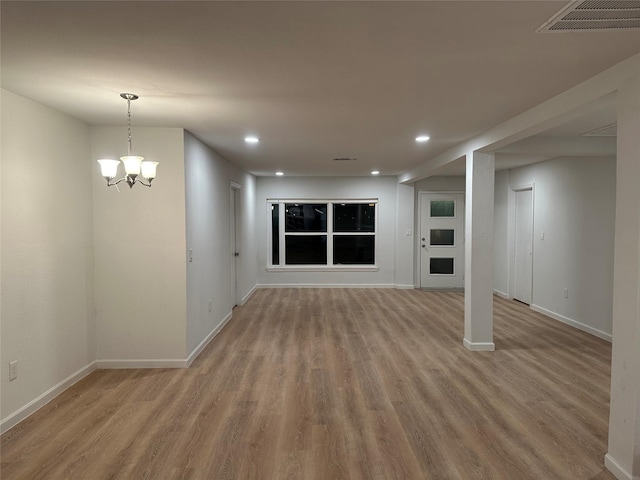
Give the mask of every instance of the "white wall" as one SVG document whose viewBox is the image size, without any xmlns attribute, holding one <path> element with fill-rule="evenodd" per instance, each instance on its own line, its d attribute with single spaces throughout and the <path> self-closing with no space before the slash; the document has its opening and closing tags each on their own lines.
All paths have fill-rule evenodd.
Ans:
<svg viewBox="0 0 640 480">
<path fill-rule="evenodd" d="M 415 288 L 414 271 L 414 254 L 416 233 L 414 227 L 415 223 L 414 218 L 415 202 L 414 198 L 415 190 L 413 185 L 409 185 L 397 184 L 397 191 L 396 218 L 396 242 L 395 255 L 396 275 L 395 282 L 397 288 L 405 288 L 410 289 Z"/>
<path fill-rule="evenodd" d="M 53 394 L 66 386 L 64 380 L 73 381 L 90 370 L 95 355 L 93 293 L 94 279 L 92 226 L 91 159 L 89 126 L 64 114 L 2 89 L 2 121 L 1 144 L 2 166 L 1 207 L 1 339 L 1 414 L 3 430 L 21 418 L 19 409 L 25 416 L 47 399 L 46 391 Z M 8 382 L 8 362 L 18 360 L 18 379 Z"/>
<path fill-rule="evenodd" d="M 258 284 L 263 285 L 311 285 L 324 286 L 345 285 L 390 287 L 396 285 L 396 257 L 395 252 L 398 229 L 406 230 L 405 221 L 400 228 L 397 221 L 398 184 L 396 177 L 257 177 L 256 211 L 256 235 L 259 240 L 258 247 Z M 266 199 L 321 199 L 378 198 L 378 230 L 376 240 L 376 263 L 379 268 L 376 272 L 290 272 L 283 271 L 273 272 L 267 271 L 267 215 Z M 412 275 L 402 269 L 398 276 L 404 282 Z"/>
<path fill-rule="evenodd" d="M 254 223 L 255 213 L 255 178 L 227 161 L 191 134 L 185 131 L 186 231 L 187 249 L 192 249 L 193 262 L 187 263 L 187 351 L 190 355 L 196 348 L 211 337 L 230 316 L 234 305 L 231 262 L 233 262 L 230 227 L 230 192 L 231 182 L 240 185 L 237 209 L 238 223 L 237 227 L 240 255 L 237 266 L 238 297 L 242 299 L 252 291 L 256 284 L 256 255 Z M 208 308 L 209 299 L 212 303 L 211 313 Z"/>
<path fill-rule="evenodd" d="M 186 357 L 186 272 L 184 142 L 183 129 L 174 128 L 133 128 L 133 150 L 147 159 L 159 161 L 158 175 L 150 189 L 138 184 L 131 189 L 125 184 L 120 184 L 120 192 L 114 187 L 107 187 L 95 158 L 118 158 L 126 152 L 127 131 L 125 127 L 91 127 L 92 148 L 90 157 L 84 161 L 92 168 L 95 257 L 95 294 L 97 329 L 97 356 L 99 365 L 105 367 L 134 366 L 145 367 L 180 366 Z"/>
<path fill-rule="evenodd" d="M 505 269 L 510 261 L 507 250 L 500 251 L 509 240 L 505 241 L 505 215 L 512 215 L 512 210 L 505 204 L 509 188 L 530 184 L 534 185 L 533 293 L 532 308 L 605 338 L 610 338 L 612 327 L 612 298 L 615 201 L 615 158 L 577 158 L 573 157 L 556 159 L 511 170 L 508 185 L 502 175 L 496 185 L 496 223 L 501 226 L 496 231 L 496 247 L 495 256 L 502 255 L 495 263 L 496 270 L 494 288 L 501 291 L 504 287 Z M 564 288 L 568 289 L 568 298 L 564 298 Z"/>
</svg>

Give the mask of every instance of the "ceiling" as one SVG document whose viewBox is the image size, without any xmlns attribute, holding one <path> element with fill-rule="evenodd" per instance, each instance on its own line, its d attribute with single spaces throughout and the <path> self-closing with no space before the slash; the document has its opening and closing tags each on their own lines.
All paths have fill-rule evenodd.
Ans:
<svg viewBox="0 0 640 480">
<path fill-rule="evenodd" d="M 555 1 L 293 2 L 111 2 L 80 1 L 64 2 L 4 1 L 0 3 L 2 87 L 74 116 L 92 125 L 126 125 L 126 104 L 118 94 L 131 91 L 141 97 L 131 105 L 134 126 L 184 127 L 231 161 L 257 175 L 273 175 L 277 169 L 288 175 L 366 175 L 374 169 L 393 176 L 414 168 L 455 145 L 530 108 L 639 52 L 639 30 L 565 33 L 534 33 L 566 3 Z M 604 126 L 611 111 L 601 112 L 582 122 Z M 243 139 L 249 133 L 262 139 L 257 145 L 247 145 Z M 568 136 L 578 128 L 571 126 L 549 135 Z M 431 141 L 419 145 L 413 140 L 419 134 L 430 135 Z M 335 162 L 335 157 L 350 157 L 358 160 Z"/>
</svg>

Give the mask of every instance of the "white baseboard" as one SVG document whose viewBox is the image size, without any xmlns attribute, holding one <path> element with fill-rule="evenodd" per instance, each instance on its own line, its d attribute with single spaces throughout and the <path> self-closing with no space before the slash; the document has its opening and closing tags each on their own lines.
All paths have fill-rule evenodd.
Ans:
<svg viewBox="0 0 640 480">
<path fill-rule="evenodd" d="M 465 337 L 462 344 L 468 349 L 472 351 L 495 351 L 495 344 L 492 342 L 471 342 Z"/>
<path fill-rule="evenodd" d="M 232 317 L 232 312 L 230 312 L 205 338 L 191 353 L 188 357 L 186 362 L 188 368 L 192 363 L 202 351 L 224 327 L 229 321 Z"/>
<path fill-rule="evenodd" d="M 245 304 L 257 289 L 259 285 L 255 285 L 241 300 L 239 306 L 241 306 Z"/>
<path fill-rule="evenodd" d="M 508 294 L 504 292 L 494 289 L 493 291 L 494 295 L 495 295 L 501 298 L 508 300 L 509 298 Z"/>
<path fill-rule="evenodd" d="M 22 421 L 48 403 L 67 389 L 97 369 L 96 361 L 91 363 L 83 367 L 66 378 L 48 390 L 38 397 L 0 421 L 0 433 L 3 433 Z"/>
<path fill-rule="evenodd" d="M 415 289 L 415 286 L 412 284 L 408 285 L 410 284 L 404 285 L 406 284 L 396 284 L 395 287 L 397 289 Z"/>
<path fill-rule="evenodd" d="M 632 480 L 632 474 L 625 469 L 608 453 L 607 453 L 604 460 L 605 466 L 618 480 Z"/>
<path fill-rule="evenodd" d="M 395 284 L 313 284 L 295 283 L 290 284 L 258 284 L 257 288 L 263 289 L 268 288 L 396 288 Z"/>
<path fill-rule="evenodd" d="M 612 335 L 580 322 L 556 313 L 534 304 L 531 304 L 530 308 L 535 311 L 543 314 L 568 325 L 591 334 L 612 343 Z"/>
<path fill-rule="evenodd" d="M 186 359 L 101 359 L 96 361 L 97 368 L 102 369 L 137 369 L 160 368 L 186 368 L 188 367 Z"/>
</svg>

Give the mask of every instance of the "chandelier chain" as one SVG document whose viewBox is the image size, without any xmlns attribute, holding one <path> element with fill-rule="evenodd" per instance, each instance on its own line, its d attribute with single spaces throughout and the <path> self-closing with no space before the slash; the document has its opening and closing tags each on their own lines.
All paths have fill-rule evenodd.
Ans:
<svg viewBox="0 0 640 480">
<path fill-rule="evenodd" d="M 131 99 L 128 95 L 127 98 L 127 116 L 128 138 L 128 155 L 131 155 L 132 146 L 131 125 Z"/>
</svg>

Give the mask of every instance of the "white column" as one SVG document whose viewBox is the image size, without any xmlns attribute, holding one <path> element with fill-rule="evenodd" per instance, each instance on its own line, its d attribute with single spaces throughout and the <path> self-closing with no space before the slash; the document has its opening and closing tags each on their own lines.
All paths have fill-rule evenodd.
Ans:
<svg viewBox="0 0 640 480">
<path fill-rule="evenodd" d="M 625 82 L 618 91 L 616 202 L 613 295 L 612 363 L 608 453 L 605 458 L 605 465 L 618 479 L 640 478 L 640 75 Z"/>
<path fill-rule="evenodd" d="M 474 151 L 466 156 L 466 189 L 465 238 L 465 330 L 463 343 L 469 350 L 484 351 L 495 351 L 493 340 L 493 236 L 495 155 Z"/>
</svg>

